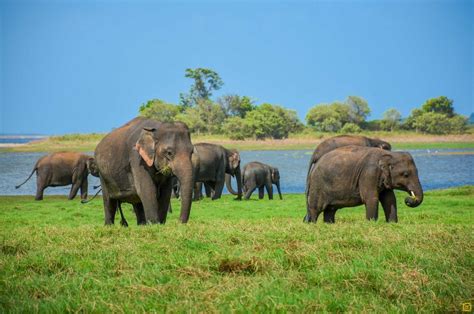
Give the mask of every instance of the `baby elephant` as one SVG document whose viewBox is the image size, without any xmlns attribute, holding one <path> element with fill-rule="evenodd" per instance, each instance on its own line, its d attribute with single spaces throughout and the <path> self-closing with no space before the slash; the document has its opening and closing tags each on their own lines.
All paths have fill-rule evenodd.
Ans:
<svg viewBox="0 0 474 314">
<path fill-rule="evenodd" d="M 36 163 L 29 177 L 22 183 L 16 187 L 17 189 L 28 181 L 35 172 L 37 173 L 37 190 L 35 200 L 42 200 L 44 189 L 49 186 L 53 187 L 58 186 L 72 185 L 68 198 L 71 200 L 75 197 L 80 187 L 81 190 L 81 200 L 87 199 L 88 185 L 87 175 L 90 173 L 98 178 L 99 174 L 94 158 L 84 154 L 73 152 L 58 152 L 40 158 Z"/>
<path fill-rule="evenodd" d="M 282 199 L 282 196 L 280 188 L 280 177 L 278 168 L 267 165 L 260 162 L 254 161 L 246 164 L 243 170 L 242 178 L 243 186 L 243 190 L 245 193 L 245 199 L 249 199 L 254 190 L 257 188 L 259 189 L 259 199 L 263 199 L 264 195 L 264 186 L 266 189 L 270 200 L 274 199 L 273 198 L 273 185 L 274 183 L 277 187 L 280 199 Z"/>
<path fill-rule="evenodd" d="M 357 206 L 365 203 L 366 211 L 366 218 L 370 220 L 378 220 L 378 202 L 382 204 L 387 222 L 398 222 L 397 207 L 394 191 L 396 189 L 408 192 L 410 196 L 405 199 L 405 205 L 412 207 L 419 206 L 423 200 L 423 191 L 419 181 L 417 169 L 410 154 L 402 152 L 392 152 L 376 148 L 356 146 L 345 146 L 334 150 L 322 156 L 312 169 L 309 177 L 307 191 L 307 210 L 310 222 L 316 222 L 319 215 L 324 211 L 324 221 L 330 223 L 335 222 L 335 213 L 340 208 Z"/>
</svg>

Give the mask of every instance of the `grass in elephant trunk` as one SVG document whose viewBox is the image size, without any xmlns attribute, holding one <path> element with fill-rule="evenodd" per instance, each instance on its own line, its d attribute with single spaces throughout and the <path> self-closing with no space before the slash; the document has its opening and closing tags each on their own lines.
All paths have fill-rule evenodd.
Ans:
<svg viewBox="0 0 474 314">
<path fill-rule="evenodd" d="M 102 312 L 111 311 L 181 311 L 202 312 L 323 311 L 372 311 L 377 312 L 398 311 L 407 312 L 460 311 L 461 303 L 469 300 L 474 295 L 474 236 L 472 232 L 474 199 L 474 186 L 454 189 L 426 192 L 423 205 L 410 209 L 402 204 L 406 193 L 398 193 L 400 223 L 366 222 L 363 207 L 341 209 L 336 216 L 336 223 L 310 225 L 301 223 L 305 212 L 303 195 L 285 195 L 283 200 L 266 200 L 234 201 L 231 195 L 216 201 L 204 200 L 193 204 L 189 225 L 178 224 L 178 210 L 169 215 L 167 225 L 136 227 L 131 207 L 123 205 L 131 227 L 103 227 L 102 201 L 98 199 L 86 205 L 60 197 L 47 196 L 43 202 L 35 202 L 32 197 L 0 197 L 0 312 L 22 311 L 58 312 L 71 311 Z M 173 200 L 173 208 L 179 208 L 179 201 Z"/>
</svg>

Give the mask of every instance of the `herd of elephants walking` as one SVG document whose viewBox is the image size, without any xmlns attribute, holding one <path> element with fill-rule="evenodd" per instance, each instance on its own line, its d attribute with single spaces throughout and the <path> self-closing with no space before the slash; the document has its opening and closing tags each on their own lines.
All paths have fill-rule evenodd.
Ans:
<svg viewBox="0 0 474 314">
<path fill-rule="evenodd" d="M 207 196 L 215 200 L 220 198 L 225 184 L 230 193 L 236 195 L 238 200 L 249 199 L 254 191 L 258 188 L 259 199 L 263 199 L 266 189 L 269 199 L 273 199 L 273 184 L 277 187 L 279 198 L 282 199 L 279 169 L 258 161 L 248 163 L 241 169 L 240 152 L 219 145 L 206 143 L 192 144 L 188 127 L 182 122 L 169 123 L 138 117 L 107 134 L 96 147 L 94 157 L 74 152 L 59 152 L 42 157 L 36 163 L 30 175 L 18 188 L 31 178 L 33 174 L 37 174 L 37 185 L 36 200 L 42 200 L 45 187 L 72 185 L 68 198 L 73 199 L 80 189 L 82 202 L 87 202 L 88 178 L 89 174 L 100 178 L 106 225 L 114 224 L 116 212 L 120 211 L 122 225 L 128 226 L 122 212 L 121 203 L 126 202 L 132 204 L 138 224 L 164 223 L 171 208 L 170 201 L 173 193 L 181 202 L 180 222 L 188 222 L 193 200 L 200 200 L 203 185 Z M 423 202 L 423 192 L 418 176 L 418 172 L 412 156 L 405 152 L 392 152 L 389 142 L 362 136 L 342 135 L 326 139 L 315 148 L 309 163 L 305 188 L 306 209 L 305 222 L 316 222 L 321 212 L 326 223 L 334 223 L 336 210 L 365 204 L 367 220 L 378 220 L 378 206 L 380 201 L 387 222 L 398 222 L 396 199 L 394 189 L 408 192 L 405 202 L 406 206 L 415 207 Z M 232 187 L 232 177 L 236 180 L 237 190 Z"/>
</svg>

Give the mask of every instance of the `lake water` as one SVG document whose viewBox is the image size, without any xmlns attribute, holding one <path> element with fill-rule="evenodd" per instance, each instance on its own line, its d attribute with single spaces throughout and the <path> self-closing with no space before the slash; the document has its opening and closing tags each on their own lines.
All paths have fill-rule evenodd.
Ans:
<svg viewBox="0 0 474 314">
<path fill-rule="evenodd" d="M 45 136 L 37 135 L 10 135 L 0 134 L 0 145 L 3 144 L 23 144 L 28 143 L 32 141 L 39 140 L 45 138 Z"/>
<path fill-rule="evenodd" d="M 423 150 L 415 150 L 409 151 L 414 158 L 418 169 L 421 182 L 424 190 L 428 190 L 468 185 L 474 185 L 474 149 L 450 150 L 440 150 L 435 151 Z M 281 177 L 282 193 L 303 193 L 305 188 L 305 182 L 308 164 L 312 151 L 308 150 L 294 150 L 292 151 L 247 151 L 241 152 L 242 165 L 252 161 L 260 161 L 279 168 Z M 35 175 L 19 189 L 15 189 L 15 185 L 19 184 L 27 178 L 36 162 L 44 153 L 0 153 L 0 195 L 34 195 L 36 191 L 36 180 Z M 45 190 L 45 195 L 68 194 L 71 186 L 66 187 L 50 187 Z M 92 186 L 99 184 L 99 180 L 89 175 L 89 195 L 94 193 Z"/>
</svg>

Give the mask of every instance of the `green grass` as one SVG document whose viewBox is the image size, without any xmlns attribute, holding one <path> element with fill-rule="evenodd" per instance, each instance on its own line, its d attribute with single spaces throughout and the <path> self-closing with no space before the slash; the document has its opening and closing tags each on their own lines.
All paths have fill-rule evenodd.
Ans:
<svg viewBox="0 0 474 314">
<path fill-rule="evenodd" d="M 272 140 L 258 141 L 254 140 L 234 141 L 223 135 L 202 135 L 192 134 L 192 139 L 193 143 L 206 142 L 220 144 L 228 148 L 233 148 L 241 151 L 258 150 L 300 150 L 305 149 L 312 150 L 324 139 L 341 134 L 335 133 L 307 132 L 299 134 L 290 134 L 290 138 L 283 140 Z M 388 141 L 393 145 L 395 149 L 453 149 L 457 148 L 462 149 L 470 149 L 474 148 L 474 136 L 472 132 L 462 135 L 426 135 L 405 131 L 400 131 L 396 132 L 365 132 L 361 134 L 370 137 L 381 138 Z M 0 152 L 40 152 L 71 151 L 78 151 L 87 152 L 94 151 L 97 144 L 106 134 L 91 133 L 93 134 L 69 134 L 61 136 L 54 136 L 41 140 L 22 145 L 11 147 L 0 147 Z"/>
<path fill-rule="evenodd" d="M 265 200 L 235 201 L 229 196 L 217 201 L 204 200 L 193 204 L 190 222 L 186 225 L 177 224 L 178 202 L 173 200 L 174 212 L 168 216 L 168 224 L 138 227 L 129 206 L 125 206 L 125 214 L 131 226 L 127 229 L 119 226 L 104 227 L 101 200 L 97 199 L 86 205 L 57 196 L 46 196 L 43 202 L 35 202 L 32 196 L 0 197 L 0 312 L 148 312 L 152 311 L 191 312 L 313 312 L 317 311 L 424 312 L 460 311 L 461 302 L 472 299 L 474 292 L 474 237 L 473 230 L 474 186 L 454 189 L 428 192 L 422 205 L 413 209 L 402 205 L 404 195 L 398 194 L 400 223 L 366 222 L 362 207 L 340 209 L 332 226 L 319 222 L 314 225 L 303 224 L 304 196 L 300 194 L 284 195 L 284 200 Z"/>
</svg>

